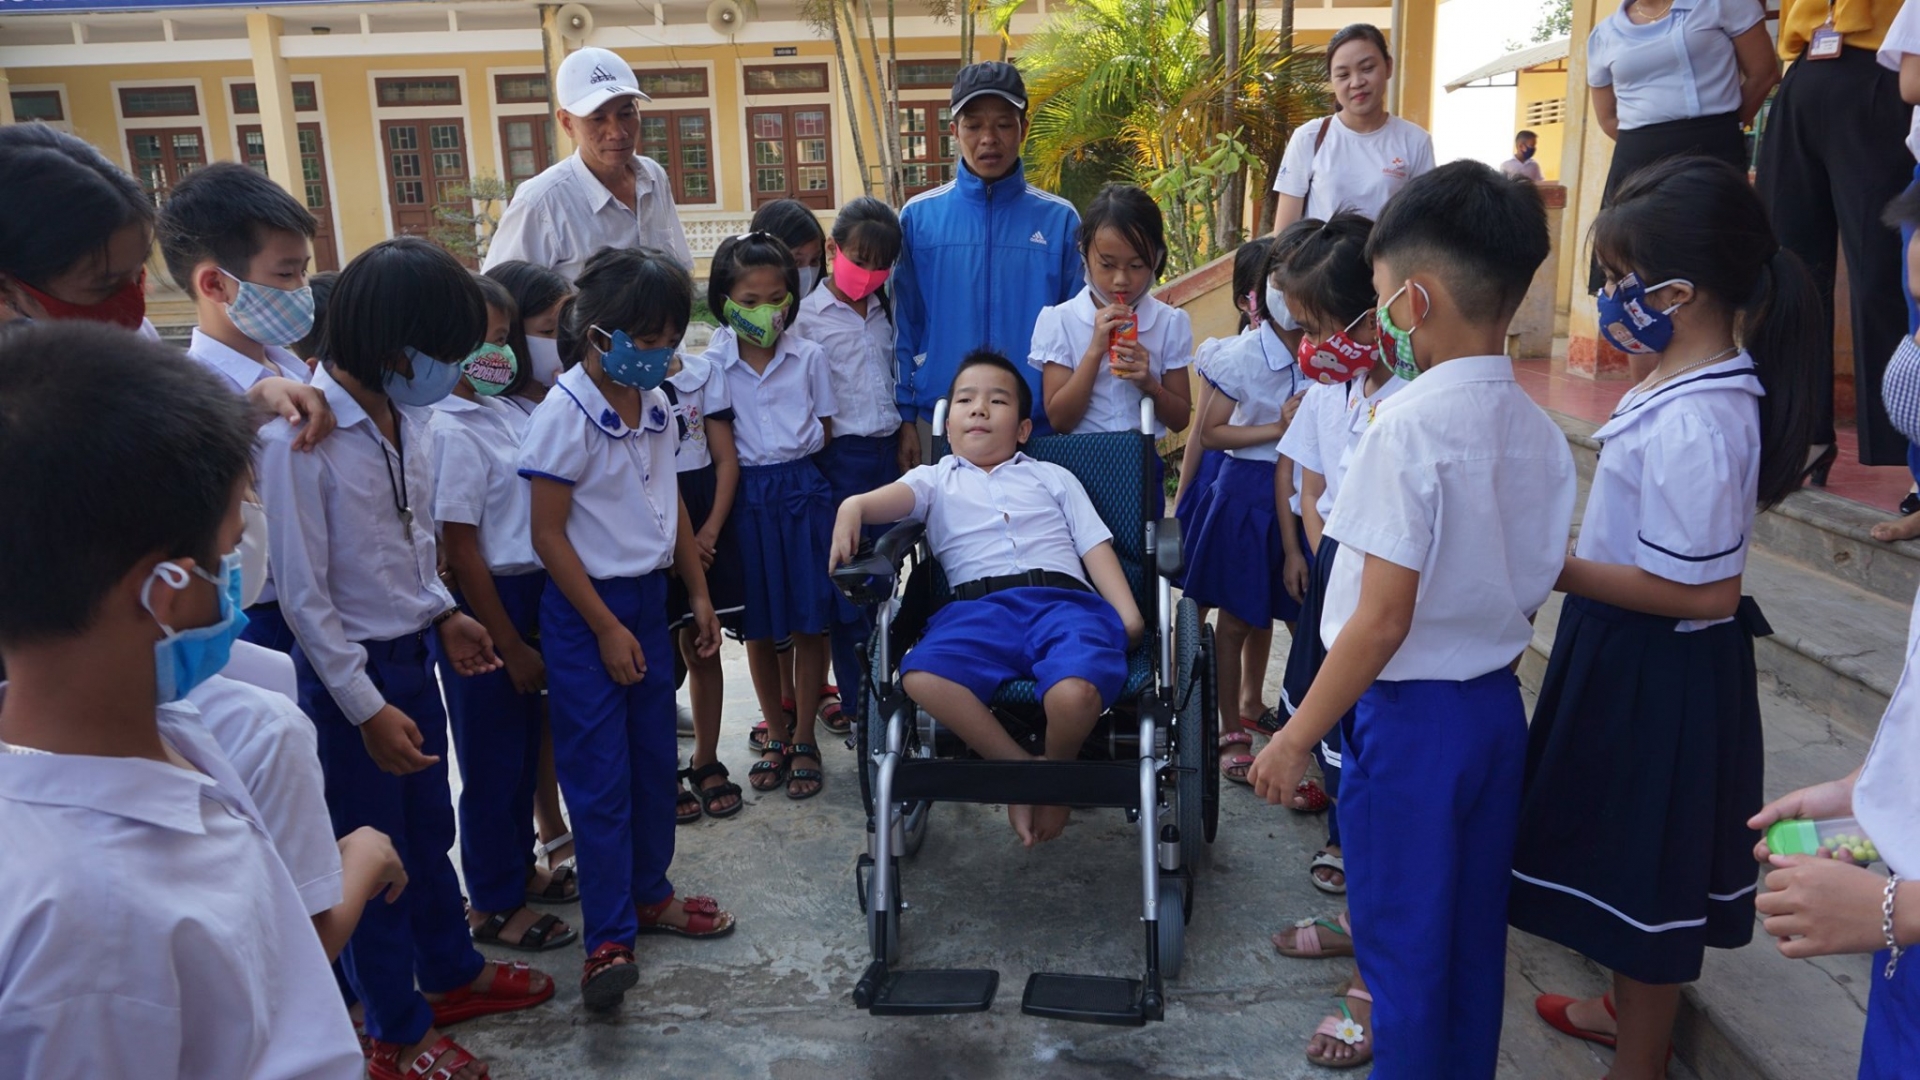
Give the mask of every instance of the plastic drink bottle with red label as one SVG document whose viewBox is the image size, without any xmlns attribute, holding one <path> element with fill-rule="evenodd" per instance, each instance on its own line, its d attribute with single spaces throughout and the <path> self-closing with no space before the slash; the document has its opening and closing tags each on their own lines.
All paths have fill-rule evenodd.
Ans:
<svg viewBox="0 0 1920 1080">
<path fill-rule="evenodd" d="M 1123 341 L 1138 342 L 1138 313 L 1130 307 L 1124 319 L 1115 326 L 1110 337 L 1109 360 L 1111 368 L 1117 368 L 1120 361 L 1117 345 Z M 1122 294 L 1114 299 L 1119 303 L 1126 303 L 1126 297 Z"/>
</svg>

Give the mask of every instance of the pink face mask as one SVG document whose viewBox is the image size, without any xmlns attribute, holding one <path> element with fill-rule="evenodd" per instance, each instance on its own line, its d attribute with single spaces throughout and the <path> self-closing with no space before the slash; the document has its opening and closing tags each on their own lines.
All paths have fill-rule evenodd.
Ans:
<svg viewBox="0 0 1920 1080">
<path fill-rule="evenodd" d="M 836 250 L 832 267 L 832 281 L 850 299 L 858 301 L 872 294 L 882 286 L 890 275 L 890 270 L 870 270 L 860 267 L 851 261 L 844 252 Z"/>
</svg>

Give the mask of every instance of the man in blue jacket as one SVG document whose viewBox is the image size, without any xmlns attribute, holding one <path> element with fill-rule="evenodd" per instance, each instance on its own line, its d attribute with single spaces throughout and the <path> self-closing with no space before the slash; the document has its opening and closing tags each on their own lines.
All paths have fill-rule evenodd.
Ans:
<svg viewBox="0 0 1920 1080">
<path fill-rule="evenodd" d="M 1034 389 L 1034 435 L 1051 432 L 1041 404 L 1040 372 L 1024 363 L 1039 310 L 1068 300 L 1083 288 L 1083 265 L 1076 243 L 1080 215 L 1066 199 L 1027 185 L 1019 152 L 1028 128 L 1025 84 L 1014 65 L 1001 62 L 980 62 L 960 70 L 950 95 L 951 130 L 963 159 L 953 181 L 910 199 L 900 213 L 904 241 L 893 279 L 897 330 L 897 397 L 902 417 L 900 463 L 903 470 L 919 463 L 927 452 L 926 438 L 935 403 L 947 392 L 963 355 L 985 346 L 1013 359 Z"/>
</svg>

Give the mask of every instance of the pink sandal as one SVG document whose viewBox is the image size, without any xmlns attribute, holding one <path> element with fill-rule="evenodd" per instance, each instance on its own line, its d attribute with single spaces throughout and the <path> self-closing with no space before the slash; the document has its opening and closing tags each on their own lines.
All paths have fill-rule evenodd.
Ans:
<svg viewBox="0 0 1920 1080">
<path fill-rule="evenodd" d="M 1339 1069 L 1357 1068 L 1369 1064 L 1373 1059 L 1372 1045 L 1366 1027 L 1354 1019 L 1345 999 L 1350 998 L 1371 1004 L 1373 1000 L 1370 992 L 1350 987 L 1336 998 L 1341 1015 L 1325 1017 L 1315 1031 L 1315 1035 L 1329 1037 L 1355 1049 L 1354 1057 L 1343 1059 L 1316 1056 L 1310 1051 L 1305 1055 L 1312 1063 L 1325 1067 Z"/>
<path fill-rule="evenodd" d="M 1247 774 L 1255 759 L 1251 752 L 1227 753 L 1232 747 L 1239 746 L 1252 747 L 1254 737 L 1246 731 L 1221 733 L 1218 738 L 1218 749 L 1222 751 L 1219 766 L 1222 776 L 1232 782 L 1248 786 Z"/>
<path fill-rule="evenodd" d="M 1293 925 L 1294 934 L 1292 946 L 1285 944 L 1285 931 L 1272 935 L 1271 940 L 1279 954 L 1292 958 L 1318 958 L 1354 955 L 1351 930 L 1348 913 L 1343 911 L 1337 917 L 1337 921 L 1331 922 L 1323 918 L 1309 917 L 1300 920 Z M 1321 927 L 1344 936 L 1344 942 L 1329 944 L 1322 941 Z"/>
</svg>

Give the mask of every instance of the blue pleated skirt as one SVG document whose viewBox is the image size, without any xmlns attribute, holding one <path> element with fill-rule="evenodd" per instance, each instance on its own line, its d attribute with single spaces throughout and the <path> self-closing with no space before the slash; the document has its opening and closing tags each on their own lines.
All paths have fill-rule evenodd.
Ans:
<svg viewBox="0 0 1920 1080">
<path fill-rule="evenodd" d="M 742 467 L 740 489 L 731 518 L 740 552 L 744 606 L 741 635 L 747 640 L 776 640 L 797 634 L 818 634 L 828 630 L 836 596 L 827 572 L 834 512 L 830 488 L 811 458 L 803 458 L 771 465 Z"/>
<path fill-rule="evenodd" d="M 1221 608 L 1255 628 L 1268 627 L 1274 620 L 1293 621 L 1301 607 L 1284 589 L 1284 549 L 1274 495 L 1275 463 L 1226 457 L 1211 487 L 1211 496 L 1199 514 L 1187 551 L 1189 560 L 1184 591 L 1200 605 Z"/>
</svg>

